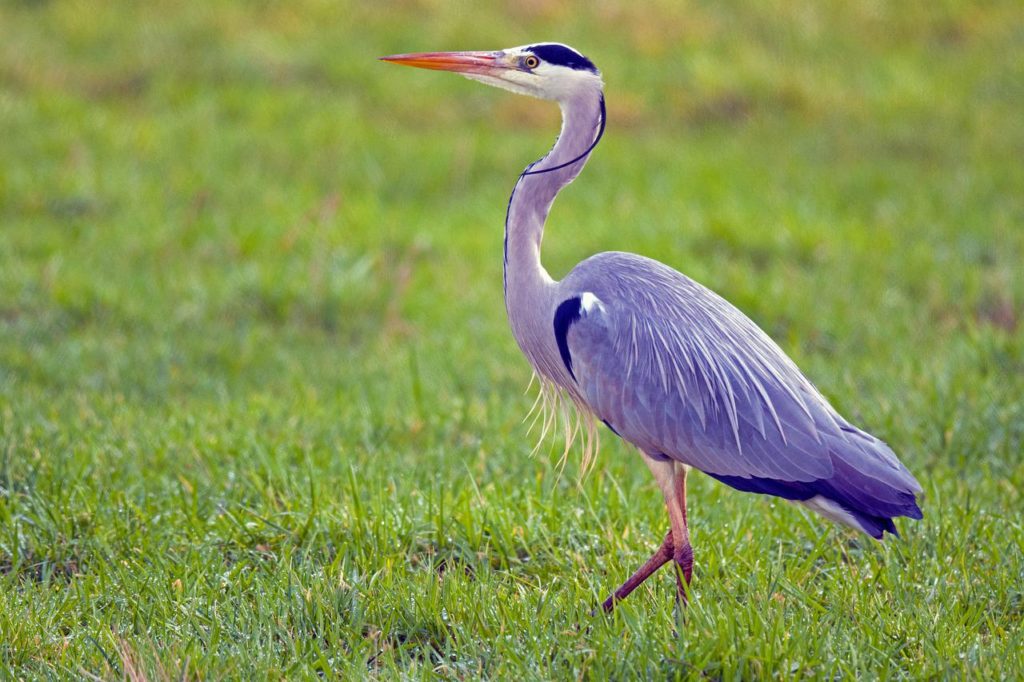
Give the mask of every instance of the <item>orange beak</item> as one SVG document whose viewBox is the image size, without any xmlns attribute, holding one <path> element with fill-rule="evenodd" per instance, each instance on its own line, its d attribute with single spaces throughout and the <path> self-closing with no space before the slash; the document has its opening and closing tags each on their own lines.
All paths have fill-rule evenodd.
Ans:
<svg viewBox="0 0 1024 682">
<path fill-rule="evenodd" d="M 385 56 L 378 59 L 397 64 L 427 69 L 449 71 L 463 73 L 486 74 L 506 68 L 499 62 L 498 53 L 479 51 L 477 52 L 439 52 L 404 54 Z"/>
</svg>

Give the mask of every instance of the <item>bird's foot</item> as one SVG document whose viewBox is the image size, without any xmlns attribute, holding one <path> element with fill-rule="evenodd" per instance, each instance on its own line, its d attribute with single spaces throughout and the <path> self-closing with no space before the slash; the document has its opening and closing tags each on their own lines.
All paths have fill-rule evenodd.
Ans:
<svg viewBox="0 0 1024 682">
<path fill-rule="evenodd" d="M 663 565 L 674 558 L 675 552 L 671 530 L 657 551 L 628 579 L 607 599 L 602 603 L 601 608 L 605 613 L 609 613 L 615 608 L 616 604 L 627 596 Z M 692 567 L 692 551 L 687 544 L 690 560 L 690 564 Z"/>
</svg>

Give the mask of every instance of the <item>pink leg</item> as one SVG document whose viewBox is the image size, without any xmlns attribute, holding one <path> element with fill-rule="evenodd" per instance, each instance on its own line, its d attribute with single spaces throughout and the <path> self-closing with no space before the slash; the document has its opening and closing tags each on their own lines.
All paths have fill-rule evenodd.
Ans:
<svg viewBox="0 0 1024 682">
<path fill-rule="evenodd" d="M 677 597 L 681 603 L 686 603 L 686 588 L 692 577 L 693 554 L 689 539 L 686 515 L 685 481 L 687 469 L 684 465 L 671 462 L 663 462 L 645 457 L 646 462 L 657 480 L 665 498 L 670 520 L 671 528 L 660 547 L 643 566 L 639 569 L 601 605 L 605 612 L 611 612 L 617 603 L 627 596 L 662 566 L 672 560 L 676 563 Z"/>
<path fill-rule="evenodd" d="M 602 605 L 602 609 L 607 613 L 613 610 L 617 602 L 624 599 L 650 576 L 666 563 L 672 559 L 673 553 L 672 535 L 670 531 L 662 544 L 646 563 L 624 582 Z"/>
<path fill-rule="evenodd" d="M 672 501 L 669 505 L 671 519 L 674 506 L 680 520 L 678 527 L 674 523 L 672 528 L 673 542 L 673 559 L 676 565 L 677 591 L 677 596 L 681 603 L 685 604 L 687 600 L 686 589 L 692 580 L 693 553 L 688 531 L 686 504 L 686 478 L 687 470 L 686 466 L 677 463 L 674 472 Z"/>
</svg>

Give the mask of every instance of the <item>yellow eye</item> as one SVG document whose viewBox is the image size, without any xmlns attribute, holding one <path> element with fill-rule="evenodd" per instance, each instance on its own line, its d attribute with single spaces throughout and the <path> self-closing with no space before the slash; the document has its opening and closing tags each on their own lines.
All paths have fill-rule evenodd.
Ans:
<svg viewBox="0 0 1024 682">
<path fill-rule="evenodd" d="M 524 66 L 529 69 L 533 69 L 539 66 L 539 60 L 536 56 L 528 55 L 523 62 Z"/>
</svg>

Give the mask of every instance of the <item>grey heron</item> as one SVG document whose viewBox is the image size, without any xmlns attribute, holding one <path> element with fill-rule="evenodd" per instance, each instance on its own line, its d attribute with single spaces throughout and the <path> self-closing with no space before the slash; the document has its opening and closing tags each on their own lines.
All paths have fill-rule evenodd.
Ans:
<svg viewBox="0 0 1024 682">
<path fill-rule="evenodd" d="M 584 415 L 602 422 L 621 439 L 635 446 L 656 480 L 668 510 L 670 529 L 656 553 L 602 604 L 607 612 L 663 565 L 674 561 L 679 599 L 685 600 L 694 562 L 686 515 L 686 475 L 691 466 L 740 491 L 771 495 L 799 503 L 824 516 L 881 540 L 885 532 L 896 533 L 893 517 L 923 518 L 916 498 L 922 487 L 885 443 L 844 420 L 768 335 L 728 301 L 663 263 L 622 251 L 595 254 L 577 265 L 562 281 L 553 280 L 541 263 L 541 244 L 546 218 L 558 192 L 577 177 L 605 131 L 606 116 L 602 75 L 589 59 L 563 43 L 538 43 L 498 51 L 402 54 L 380 58 L 397 64 L 452 72 L 520 94 L 558 102 L 563 126 L 551 151 L 520 173 L 507 206 L 504 244 L 504 285 L 506 308 L 513 335 L 545 389 L 570 399 Z"/>
</svg>

